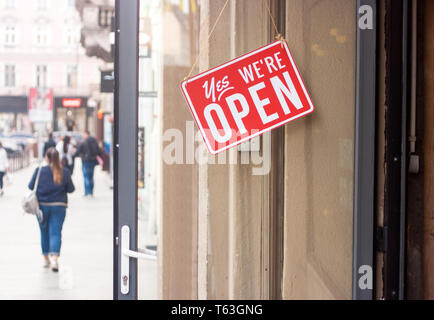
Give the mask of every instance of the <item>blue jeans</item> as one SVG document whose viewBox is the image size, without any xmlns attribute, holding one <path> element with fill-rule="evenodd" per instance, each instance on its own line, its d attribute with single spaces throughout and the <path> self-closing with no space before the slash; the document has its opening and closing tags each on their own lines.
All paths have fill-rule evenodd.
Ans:
<svg viewBox="0 0 434 320">
<path fill-rule="evenodd" d="M 0 171 L 0 189 L 3 189 L 3 180 L 5 173 L 5 172 Z"/>
<path fill-rule="evenodd" d="M 94 183 L 94 171 L 95 165 L 96 165 L 94 161 L 87 161 L 82 163 L 82 168 L 84 179 L 85 196 L 89 195 L 93 195 Z"/>
<path fill-rule="evenodd" d="M 61 233 L 66 213 L 66 207 L 62 206 L 39 206 L 43 214 L 43 220 L 40 224 L 38 220 L 41 233 L 41 243 L 42 251 L 43 255 L 54 254 L 59 255 L 61 246 Z"/>
</svg>

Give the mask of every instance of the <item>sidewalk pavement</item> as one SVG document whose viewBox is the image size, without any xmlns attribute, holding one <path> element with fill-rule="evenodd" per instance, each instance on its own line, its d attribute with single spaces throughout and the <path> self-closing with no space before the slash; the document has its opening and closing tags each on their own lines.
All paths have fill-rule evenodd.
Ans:
<svg viewBox="0 0 434 320">
<path fill-rule="evenodd" d="M 109 187 L 109 176 L 97 166 L 95 172 L 95 197 L 91 199 L 83 199 L 84 190 L 81 163 L 77 158 L 73 179 L 77 191 L 69 196 L 69 206 L 63 228 L 61 256 L 59 260 L 60 269 L 58 274 L 43 268 L 43 259 L 40 247 L 40 234 L 38 225 L 35 217 L 28 215 L 23 215 L 21 208 L 21 199 L 29 192 L 27 185 L 37 165 L 27 168 L 13 174 L 12 185 L 6 186 L 4 195 L 0 200 L 0 299 L 112 299 L 112 231 L 112 222 L 113 218 L 112 209 L 112 191 Z"/>
</svg>

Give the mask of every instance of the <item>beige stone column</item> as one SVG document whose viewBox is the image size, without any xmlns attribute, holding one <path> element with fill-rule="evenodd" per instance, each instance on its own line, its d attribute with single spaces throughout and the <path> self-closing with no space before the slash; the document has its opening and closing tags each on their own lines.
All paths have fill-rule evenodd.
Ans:
<svg viewBox="0 0 434 320">
<path fill-rule="evenodd" d="M 183 23 L 176 14 L 176 9 L 164 9 L 162 16 L 162 28 L 161 77 L 160 106 L 161 110 L 160 114 L 161 134 L 163 138 L 161 154 L 161 182 L 158 186 L 160 197 L 160 204 L 161 220 L 159 248 L 160 261 L 159 266 L 159 275 L 161 286 L 160 291 L 162 299 L 197 299 L 197 244 L 197 203 L 197 175 L 198 167 L 196 163 L 192 163 L 188 149 L 194 146 L 193 136 L 188 131 L 188 123 L 194 121 L 182 94 L 180 84 L 191 69 L 191 44 L 190 38 L 196 36 L 187 29 L 188 23 Z M 170 145 L 178 147 L 171 150 Z"/>
<path fill-rule="evenodd" d="M 267 175 L 252 175 L 254 164 L 241 164 L 241 154 L 236 147 L 216 157 L 208 156 L 209 164 L 199 164 L 199 220 L 198 259 L 199 298 L 218 299 L 258 299 L 262 297 L 263 277 L 263 259 L 266 254 L 263 250 L 264 213 L 268 213 L 268 202 L 263 198 L 267 191 Z M 202 0 L 201 5 L 201 24 L 200 45 L 201 51 L 200 70 L 203 71 L 223 63 L 237 56 L 253 50 L 267 43 L 267 17 L 261 0 L 239 1 L 232 0 L 224 12 L 212 36 L 208 42 L 208 34 L 226 0 Z M 218 162 L 221 157 L 226 158 L 226 164 L 210 164 Z M 236 159 L 236 164 L 228 164 L 229 159 Z"/>
</svg>

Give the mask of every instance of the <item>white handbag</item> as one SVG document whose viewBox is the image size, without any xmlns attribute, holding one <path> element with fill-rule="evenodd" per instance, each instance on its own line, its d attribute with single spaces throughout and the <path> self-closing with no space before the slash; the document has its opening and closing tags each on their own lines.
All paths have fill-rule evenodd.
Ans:
<svg viewBox="0 0 434 320">
<path fill-rule="evenodd" d="M 5 183 L 8 187 L 9 186 L 13 184 L 13 177 L 12 173 L 8 172 L 5 176 Z"/>
<path fill-rule="evenodd" d="M 27 195 L 23 198 L 22 203 L 22 207 L 25 213 L 36 215 L 40 223 L 41 221 L 42 223 L 43 217 L 42 213 L 39 207 L 39 204 L 36 193 L 39 181 L 40 174 L 41 170 L 41 164 L 38 169 L 38 171 L 33 190 Z"/>
</svg>

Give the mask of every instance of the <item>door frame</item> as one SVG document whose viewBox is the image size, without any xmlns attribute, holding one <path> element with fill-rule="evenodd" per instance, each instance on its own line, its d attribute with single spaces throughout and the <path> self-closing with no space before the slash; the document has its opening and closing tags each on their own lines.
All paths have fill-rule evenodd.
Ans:
<svg viewBox="0 0 434 320">
<path fill-rule="evenodd" d="M 386 142 L 385 157 L 385 164 L 387 168 L 385 175 L 384 204 L 384 227 L 386 231 L 384 235 L 387 246 L 384 253 L 383 286 L 383 297 L 388 300 L 405 299 L 405 279 L 406 267 L 405 263 L 406 249 L 406 233 L 407 223 L 406 219 L 407 193 L 407 146 L 408 142 L 407 133 L 407 115 L 410 95 L 408 82 L 410 78 L 408 74 L 409 48 L 409 15 L 410 9 L 408 0 L 386 0 L 386 21 L 385 25 L 386 39 L 385 45 L 386 51 L 386 77 L 391 80 L 386 82 L 386 116 L 385 138 Z"/>
<path fill-rule="evenodd" d="M 372 300 L 374 296 L 374 289 L 375 269 L 374 260 L 375 192 L 376 181 L 375 177 L 376 171 L 376 137 L 377 57 L 378 0 L 357 0 L 356 9 L 356 82 L 354 166 L 354 196 L 353 227 L 353 259 L 352 294 L 354 300 Z M 372 10 L 373 29 L 362 29 L 359 22 L 364 11 L 362 6 L 369 6 Z M 360 282 L 366 282 L 367 286 L 360 285 Z"/>
<path fill-rule="evenodd" d="M 138 79 L 139 73 L 138 68 L 139 52 L 138 48 L 139 38 L 139 0 L 130 0 L 126 1 L 116 0 L 115 5 L 115 19 L 116 23 L 115 38 L 115 58 L 114 125 L 114 216 L 113 231 L 114 235 L 113 244 L 113 299 L 118 300 L 137 300 L 137 259 L 129 259 L 129 294 L 122 294 L 120 290 L 121 284 L 120 264 L 121 260 L 120 240 L 121 228 L 125 225 L 129 226 L 130 232 L 130 249 L 137 252 L 137 206 L 137 182 L 137 175 L 138 165 L 137 161 L 138 147 Z"/>
</svg>

